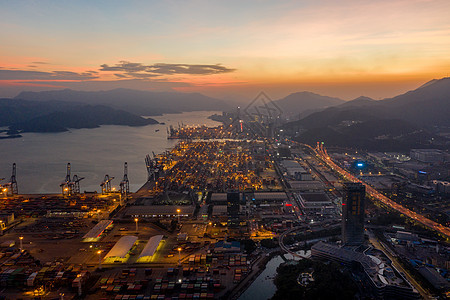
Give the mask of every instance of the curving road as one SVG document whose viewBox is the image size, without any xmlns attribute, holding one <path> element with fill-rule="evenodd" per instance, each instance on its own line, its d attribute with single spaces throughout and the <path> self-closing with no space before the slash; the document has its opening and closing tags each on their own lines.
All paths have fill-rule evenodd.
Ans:
<svg viewBox="0 0 450 300">
<path fill-rule="evenodd" d="M 298 230 L 303 229 L 303 227 L 295 227 L 293 228 L 283 232 L 279 237 L 279 245 L 282 250 L 292 255 L 301 259 L 303 259 L 303 257 L 287 248 L 284 243 L 284 237 L 288 234 Z"/>
</svg>

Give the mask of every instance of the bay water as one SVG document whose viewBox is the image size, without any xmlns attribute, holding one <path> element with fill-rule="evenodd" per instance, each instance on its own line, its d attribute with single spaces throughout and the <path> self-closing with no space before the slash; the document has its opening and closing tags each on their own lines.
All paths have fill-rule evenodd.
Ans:
<svg viewBox="0 0 450 300">
<path fill-rule="evenodd" d="M 155 120 L 166 123 L 139 127 L 108 125 L 92 129 L 72 129 L 68 132 L 56 133 L 24 133 L 22 138 L 0 140 L 0 178 L 5 178 L 0 184 L 7 182 L 11 175 L 12 164 L 15 162 L 17 166 L 17 180 L 20 194 L 60 193 L 60 184 L 65 180 L 67 163 L 71 162 L 71 176 L 75 174 L 79 177 L 86 177 L 80 183 L 80 191 L 101 191 L 100 184 L 106 174 L 116 178 L 111 182 L 112 186 L 118 188 L 123 176 L 123 168 L 124 162 L 128 162 L 128 176 L 130 183 L 130 190 L 133 192 L 137 190 L 146 182 L 147 176 L 145 164 L 145 156 L 154 152 L 158 154 L 170 149 L 175 146 L 178 140 L 167 140 L 167 128 L 171 125 L 177 128 L 179 124 L 216 126 L 221 124 L 206 117 L 219 112 L 213 111 L 197 111 L 177 114 L 167 114 L 160 116 L 152 116 Z"/>
</svg>

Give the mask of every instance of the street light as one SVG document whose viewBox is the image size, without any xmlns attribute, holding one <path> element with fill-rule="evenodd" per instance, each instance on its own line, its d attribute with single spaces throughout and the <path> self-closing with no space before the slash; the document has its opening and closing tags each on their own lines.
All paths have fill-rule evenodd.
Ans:
<svg viewBox="0 0 450 300">
<path fill-rule="evenodd" d="M 178 265 L 181 265 L 181 250 L 182 250 L 180 247 L 176 250 L 178 250 L 178 254 L 179 258 Z"/>
<path fill-rule="evenodd" d="M 136 224 L 136 233 L 138 230 L 138 218 L 135 218 L 134 220 Z"/>
<path fill-rule="evenodd" d="M 100 250 L 98 250 L 97 253 L 99 256 L 99 262 L 98 266 L 99 270 L 102 268 L 101 263 L 101 255 L 102 251 Z"/>
<path fill-rule="evenodd" d="M 23 236 L 21 236 L 19 237 L 20 245 L 20 252 L 24 251 L 23 250 L 23 246 L 22 242 L 23 240 Z"/>
<path fill-rule="evenodd" d="M 81 296 L 82 294 L 82 280 L 79 280 L 78 283 L 78 296 Z M 81 277 L 81 274 L 77 274 L 77 277 Z"/>
<path fill-rule="evenodd" d="M 179 224 L 180 222 L 180 214 L 181 210 L 179 209 L 177 209 L 178 221 Z"/>
</svg>

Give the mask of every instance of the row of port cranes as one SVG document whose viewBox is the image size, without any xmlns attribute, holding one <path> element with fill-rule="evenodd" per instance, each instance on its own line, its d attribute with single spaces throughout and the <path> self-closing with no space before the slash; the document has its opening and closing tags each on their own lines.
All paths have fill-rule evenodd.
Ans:
<svg viewBox="0 0 450 300">
<path fill-rule="evenodd" d="M 84 177 L 80 177 L 76 174 L 71 177 L 71 164 L 68 162 L 65 180 L 60 184 L 62 195 L 69 196 L 73 195 L 80 194 L 80 181 L 84 179 Z M 2 184 L 0 183 L 0 194 L 3 194 L 7 196 L 11 196 L 18 195 L 18 186 L 16 172 L 16 163 L 13 163 L 12 168 L 12 173 L 9 182 Z M 124 173 L 122 181 L 120 183 L 120 193 L 125 196 L 129 194 L 130 190 L 128 176 L 128 170 L 127 161 L 124 164 Z M 111 177 L 107 174 L 106 174 L 103 181 L 100 185 L 102 194 L 110 193 L 113 191 L 111 187 L 111 181 L 116 177 Z M 0 178 L 0 182 L 4 180 L 6 178 Z"/>
<path fill-rule="evenodd" d="M 153 158 L 151 158 L 149 154 L 146 155 L 145 160 L 146 167 L 148 176 L 147 177 L 147 181 L 156 181 L 162 173 L 163 169 L 162 165 L 158 162 L 157 155 L 152 151 Z"/>
<path fill-rule="evenodd" d="M 120 193 L 125 196 L 129 194 L 129 186 L 128 173 L 128 169 L 127 162 L 125 162 L 124 165 L 124 173 L 123 178 L 119 185 L 120 189 Z M 103 181 L 100 185 L 102 194 L 107 194 L 113 192 L 115 192 L 114 188 L 111 187 L 111 181 L 116 177 L 111 177 L 107 174 L 106 174 Z"/>
<path fill-rule="evenodd" d="M 16 163 L 13 163 L 12 168 L 12 174 L 10 178 L 9 182 L 8 182 L 4 184 L 0 184 L 0 191 L 6 195 L 9 196 L 17 195 L 18 193 L 18 184 L 16 178 Z M 0 181 L 2 181 L 6 178 L 0 178 Z"/>
<path fill-rule="evenodd" d="M 84 177 L 79 177 L 75 174 L 76 175 L 71 176 L 71 165 L 69 162 L 67 165 L 67 171 L 65 180 L 60 184 L 62 195 L 69 196 L 80 194 L 80 181 L 84 179 Z M 130 193 L 128 175 L 128 166 L 126 161 L 124 164 L 124 173 L 122 181 L 120 183 L 120 193 L 126 197 Z M 100 185 L 102 194 L 110 193 L 113 191 L 111 187 L 111 181 L 116 177 L 111 177 L 107 174 L 106 174 L 103 181 Z"/>
</svg>

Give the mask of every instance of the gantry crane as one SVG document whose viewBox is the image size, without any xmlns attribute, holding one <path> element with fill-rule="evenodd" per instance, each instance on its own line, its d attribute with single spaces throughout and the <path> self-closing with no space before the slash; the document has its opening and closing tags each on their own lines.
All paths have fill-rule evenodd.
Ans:
<svg viewBox="0 0 450 300">
<path fill-rule="evenodd" d="M 104 181 L 100 184 L 102 192 L 102 194 L 110 193 L 111 191 L 111 182 L 114 178 L 115 177 L 110 177 L 107 173 L 104 178 Z"/>
<path fill-rule="evenodd" d="M 19 194 L 18 193 L 18 186 L 16 178 L 16 163 L 13 163 L 12 168 L 12 174 L 9 182 L 2 186 L 2 191 L 8 193 L 6 194 L 10 196 Z M 2 181 L 4 179 L 3 177 Z"/>
<path fill-rule="evenodd" d="M 120 183 L 120 193 L 126 197 L 128 197 L 127 196 L 129 192 L 129 182 L 127 174 L 128 172 L 127 162 L 125 162 L 124 165 L 124 175 L 122 180 Z"/>
<path fill-rule="evenodd" d="M 152 152 L 153 156 L 153 159 L 151 158 L 149 154 L 147 154 L 145 160 L 147 172 L 148 174 L 147 181 L 153 180 L 154 181 L 158 179 L 159 175 L 159 170 L 158 163 L 156 159 L 156 156 L 154 152 Z"/>
<path fill-rule="evenodd" d="M 80 181 L 84 179 L 84 177 L 80 177 L 80 178 L 76 175 L 74 175 L 71 179 L 71 165 L 69 162 L 67 165 L 67 171 L 65 181 L 60 184 L 60 186 L 62 190 L 62 194 L 65 195 L 70 196 L 74 194 L 79 194 L 80 192 Z"/>
</svg>

